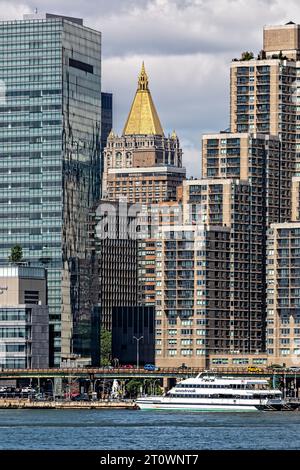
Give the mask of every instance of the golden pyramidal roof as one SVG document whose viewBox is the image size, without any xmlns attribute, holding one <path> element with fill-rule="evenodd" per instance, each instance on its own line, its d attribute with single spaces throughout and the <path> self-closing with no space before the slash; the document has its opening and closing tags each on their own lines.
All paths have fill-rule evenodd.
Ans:
<svg viewBox="0 0 300 470">
<path fill-rule="evenodd" d="M 123 131 L 123 135 L 164 135 L 163 129 L 161 124 L 148 87 L 148 77 L 145 69 L 144 62 L 143 62 L 138 81 L 138 87 Z"/>
</svg>

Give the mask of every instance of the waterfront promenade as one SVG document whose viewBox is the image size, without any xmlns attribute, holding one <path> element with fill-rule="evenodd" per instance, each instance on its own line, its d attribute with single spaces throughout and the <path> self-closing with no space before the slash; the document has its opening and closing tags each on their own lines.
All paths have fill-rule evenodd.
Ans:
<svg viewBox="0 0 300 470">
<path fill-rule="evenodd" d="M 109 400 L 95 401 L 79 401 L 81 402 L 63 400 L 39 401 L 17 398 L 9 398 L 7 399 L 0 399 L 0 409 L 87 409 L 122 409 L 133 410 L 138 409 L 136 405 L 133 400 L 113 401 Z"/>
</svg>

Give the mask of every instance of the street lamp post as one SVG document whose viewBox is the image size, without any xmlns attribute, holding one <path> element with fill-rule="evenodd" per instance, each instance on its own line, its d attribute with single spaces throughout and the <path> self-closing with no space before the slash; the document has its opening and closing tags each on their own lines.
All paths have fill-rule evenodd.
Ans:
<svg viewBox="0 0 300 470">
<path fill-rule="evenodd" d="M 134 338 L 137 342 L 137 362 L 136 360 L 137 365 L 137 369 L 139 369 L 139 343 L 141 339 L 142 341 L 143 337 L 144 336 L 141 336 L 138 338 L 134 336 L 133 335 L 133 340 Z"/>
<path fill-rule="evenodd" d="M 54 382 L 54 378 L 53 380 L 51 379 L 47 379 L 47 381 L 51 383 L 52 387 L 52 395 L 54 402 L 55 400 L 55 391 Z"/>
</svg>

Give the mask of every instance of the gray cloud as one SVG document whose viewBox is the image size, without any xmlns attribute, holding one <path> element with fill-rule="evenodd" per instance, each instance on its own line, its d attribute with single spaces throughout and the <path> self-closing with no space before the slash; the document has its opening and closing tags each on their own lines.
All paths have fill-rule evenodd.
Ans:
<svg viewBox="0 0 300 470">
<path fill-rule="evenodd" d="M 200 175 L 200 141 L 202 132 L 215 131 L 228 127 L 229 115 L 229 70 L 231 58 L 239 56 L 242 51 L 247 50 L 259 51 L 262 46 L 262 29 L 264 24 L 281 24 L 291 20 L 296 22 L 300 21 L 300 3 L 295 0 L 187 0 L 66 0 L 40 0 L 38 4 L 39 10 L 83 17 L 86 25 L 103 31 L 103 88 L 114 93 L 114 127 L 117 132 L 121 132 L 135 92 L 137 77 L 142 60 L 145 60 L 150 79 L 151 91 L 166 132 L 170 132 L 175 128 L 181 140 L 185 155 L 185 162 L 190 174 Z M 16 19 L 22 17 L 23 13 L 33 12 L 37 4 L 35 0 L 16 0 L 0 1 L 2 19 Z"/>
</svg>

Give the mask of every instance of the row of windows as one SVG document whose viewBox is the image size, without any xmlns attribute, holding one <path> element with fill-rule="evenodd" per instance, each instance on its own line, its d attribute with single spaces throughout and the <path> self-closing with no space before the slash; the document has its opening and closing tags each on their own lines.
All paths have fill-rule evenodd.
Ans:
<svg viewBox="0 0 300 470">
<path fill-rule="evenodd" d="M 206 388 L 213 389 L 229 389 L 227 388 L 234 389 L 240 389 L 251 388 L 246 386 L 245 384 L 229 384 L 225 385 L 217 384 L 219 385 L 209 383 L 207 384 L 185 384 L 184 383 L 176 385 L 176 388 L 201 388 L 208 389 Z"/>
<path fill-rule="evenodd" d="M 223 365 L 229 364 L 229 360 L 226 358 L 213 358 L 212 360 L 212 364 L 220 365 L 225 364 Z M 249 364 L 249 359 L 243 358 L 240 358 L 236 359 L 232 359 L 232 364 Z M 252 364 L 265 364 L 267 363 L 267 359 L 265 358 L 258 358 L 252 360 Z"/>
<path fill-rule="evenodd" d="M 193 354 L 193 350 L 191 349 L 181 349 L 181 356 L 192 356 Z M 168 355 L 171 356 L 177 356 L 177 350 L 173 349 L 169 349 L 168 351 Z M 206 350 L 204 349 L 196 349 L 196 355 L 204 355 L 206 354 Z M 160 334 L 157 329 L 156 331 L 156 335 Z"/>
<path fill-rule="evenodd" d="M 223 394 L 219 395 L 215 394 L 209 395 L 204 395 L 184 394 L 171 394 L 169 395 L 173 397 L 171 398 L 196 398 L 200 399 L 203 398 L 232 399 L 264 399 L 268 398 L 273 399 L 275 395 L 254 395 L 256 396 L 250 395 L 242 396 L 230 394 Z"/>
<path fill-rule="evenodd" d="M 0 344 L 0 352 L 24 352 L 26 347 L 25 344 L 7 344 L 4 343 Z"/>
<path fill-rule="evenodd" d="M 23 321 L 26 319 L 25 310 L 9 309 L 0 309 L 0 321 Z"/>
<path fill-rule="evenodd" d="M 2 328 L 0 326 L 0 338 L 25 338 L 26 330 L 25 332 L 25 327 L 23 328 L 19 327 L 13 328 L 8 327 Z"/>
<path fill-rule="evenodd" d="M 18 358 L 14 359 L 12 358 L 2 359 L 1 357 L 0 362 L 0 367 L 3 368 L 15 369 L 14 368 L 20 369 L 24 369 L 26 366 L 26 360 L 24 359 Z"/>
</svg>

